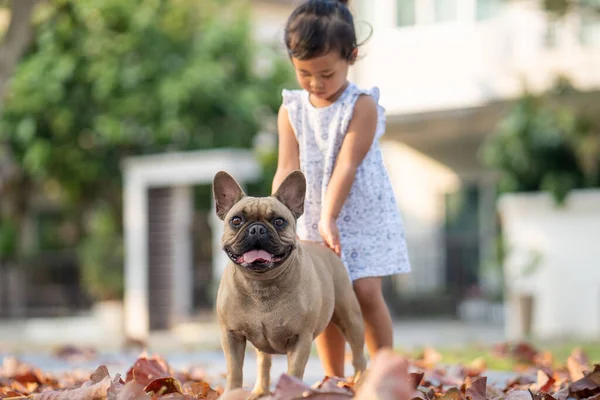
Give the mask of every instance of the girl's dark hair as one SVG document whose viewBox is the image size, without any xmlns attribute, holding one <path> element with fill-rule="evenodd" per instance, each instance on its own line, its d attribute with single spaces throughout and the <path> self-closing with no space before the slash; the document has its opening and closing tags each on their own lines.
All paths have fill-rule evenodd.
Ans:
<svg viewBox="0 0 600 400">
<path fill-rule="evenodd" d="M 323 55 L 332 51 L 338 51 L 343 59 L 352 60 L 354 56 L 354 50 L 358 47 L 353 17 L 347 6 L 348 0 L 309 0 L 296 8 L 289 17 L 286 25 L 284 37 L 289 56 L 302 60 L 309 59 Z"/>
</svg>

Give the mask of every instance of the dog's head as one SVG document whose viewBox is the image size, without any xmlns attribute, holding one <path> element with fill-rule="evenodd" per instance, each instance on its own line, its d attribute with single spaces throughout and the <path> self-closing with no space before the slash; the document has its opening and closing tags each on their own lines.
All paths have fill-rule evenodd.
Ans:
<svg viewBox="0 0 600 400">
<path fill-rule="evenodd" d="M 223 249 L 234 263 L 242 268 L 255 274 L 261 274 L 275 269 L 283 264 L 290 256 L 296 247 L 296 220 L 303 214 L 306 185 L 305 177 L 301 171 L 294 171 L 288 175 L 274 195 L 267 197 L 250 197 L 245 194 L 233 177 L 222 171 L 216 174 L 213 183 L 213 191 L 216 207 L 216 212 L 220 219 L 224 221 L 224 231 L 222 241 Z"/>
</svg>

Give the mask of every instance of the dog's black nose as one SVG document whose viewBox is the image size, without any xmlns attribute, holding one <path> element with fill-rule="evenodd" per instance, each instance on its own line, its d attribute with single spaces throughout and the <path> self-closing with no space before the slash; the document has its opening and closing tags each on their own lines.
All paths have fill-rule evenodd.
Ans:
<svg viewBox="0 0 600 400">
<path fill-rule="evenodd" d="M 258 222 L 256 222 L 249 226 L 248 231 L 248 233 L 250 237 L 261 238 L 265 237 L 267 235 L 268 231 L 267 227 L 262 223 Z"/>
</svg>

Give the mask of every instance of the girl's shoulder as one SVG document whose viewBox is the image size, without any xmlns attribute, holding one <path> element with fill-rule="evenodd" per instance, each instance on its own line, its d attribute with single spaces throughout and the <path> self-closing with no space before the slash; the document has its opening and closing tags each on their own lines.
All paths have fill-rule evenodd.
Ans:
<svg viewBox="0 0 600 400">
<path fill-rule="evenodd" d="M 282 103 L 286 108 L 292 106 L 300 104 L 303 94 L 304 90 L 300 89 L 282 89 Z"/>
<path fill-rule="evenodd" d="M 375 139 L 377 140 L 382 137 L 385 131 L 386 118 L 384 109 L 379 102 L 380 96 L 379 88 L 375 86 L 367 89 L 359 87 L 351 82 L 352 87 L 348 95 L 345 100 L 347 105 L 347 111 L 343 126 L 345 131 L 348 127 L 350 121 L 355 115 L 359 115 L 363 117 L 368 116 L 368 118 L 377 117 L 377 126 L 375 134 Z M 367 96 L 370 98 L 363 98 Z"/>
<path fill-rule="evenodd" d="M 350 83 L 351 86 L 349 95 L 346 100 L 355 103 L 358 98 L 363 95 L 367 95 L 373 97 L 376 103 L 379 103 L 380 95 L 379 87 L 375 86 L 367 89 L 366 88 L 362 88 L 353 83 Z"/>
</svg>

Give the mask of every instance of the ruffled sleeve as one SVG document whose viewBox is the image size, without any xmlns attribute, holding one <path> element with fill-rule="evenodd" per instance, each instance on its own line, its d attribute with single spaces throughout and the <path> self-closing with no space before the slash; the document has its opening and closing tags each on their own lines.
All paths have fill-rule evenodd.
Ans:
<svg viewBox="0 0 600 400">
<path fill-rule="evenodd" d="M 282 104 L 286 109 L 288 113 L 288 117 L 296 138 L 299 139 L 299 135 L 301 131 L 298 126 L 301 107 L 301 90 L 292 90 L 282 89 Z"/>
<path fill-rule="evenodd" d="M 378 87 L 373 87 L 370 89 L 362 89 L 355 86 L 351 92 L 347 97 L 345 103 L 346 110 L 342 124 L 343 133 L 347 132 L 348 127 L 353 115 L 355 104 L 360 95 L 368 95 L 374 98 L 377 104 L 378 120 L 374 141 L 376 141 L 380 139 L 385 132 L 386 126 L 386 122 L 385 109 L 379 104 L 380 92 Z"/>
</svg>

